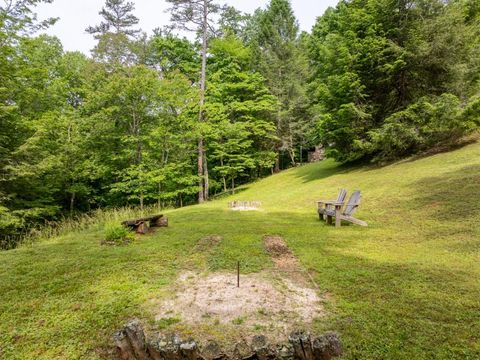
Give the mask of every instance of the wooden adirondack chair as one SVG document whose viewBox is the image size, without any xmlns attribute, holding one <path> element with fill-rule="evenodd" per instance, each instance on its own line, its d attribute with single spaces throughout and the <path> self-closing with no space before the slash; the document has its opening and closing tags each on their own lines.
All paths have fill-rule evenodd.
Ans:
<svg viewBox="0 0 480 360">
<path fill-rule="evenodd" d="M 341 189 L 339 192 L 336 200 L 321 200 L 317 201 L 318 208 L 318 212 L 320 220 L 323 220 L 326 213 L 326 210 L 329 209 L 334 210 L 333 203 L 343 203 L 345 200 L 347 193 L 346 189 Z"/>
<path fill-rule="evenodd" d="M 332 218 L 335 217 L 335 226 L 340 228 L 341 224 L 342 219 L 343 220 L 362 226 L 367 226 L 368 224 L 364 221 L 357 219 L 352 216 L 355 212 L 360 204 L 361 196 L 361 191 L 355 191 L 350 197 L 342 212 L 343 203 L 330 203 L 331 207 L 326 210 L 325 214 L 327 217 L 327 223 L 330 224 L 332 223 Z"/>
</svg>

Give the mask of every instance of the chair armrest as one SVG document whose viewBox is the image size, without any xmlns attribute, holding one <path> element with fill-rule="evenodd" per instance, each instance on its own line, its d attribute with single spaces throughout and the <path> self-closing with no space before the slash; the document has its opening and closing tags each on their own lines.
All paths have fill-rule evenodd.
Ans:
<svg viewBox="0 0 480 360">
<path fill-rule="evenodd" d="M 317 200 L 319 201 L 315 201 L 319 204 L 321 203 L 324 204 L 335 202 L 335 200 Z"/>
<path fill-rule="evenodd" d="M 334 206 L 340 206 L 344 204 L 344 202 L 331 201 L 328 201 L 324 202 L 324 204 Z"/>
</svg>

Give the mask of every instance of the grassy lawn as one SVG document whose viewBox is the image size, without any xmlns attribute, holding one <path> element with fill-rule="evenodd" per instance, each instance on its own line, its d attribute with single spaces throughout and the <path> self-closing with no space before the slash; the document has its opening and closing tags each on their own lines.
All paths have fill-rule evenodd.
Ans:
<svg viewBox="0 0 480 360">
<path fill-rule="evenodd" d="M 101 224 L 84 231 L 78 231 L 0 254 L 0 356 L 7 359 L 100 358 L 107 356 L 112 332 L 128 319 L 137 316 L 151 322 L 152 312 L 149 300 L 163 297 L 180 272 L 186 270 L 233 270 L 238 259 L 247 272 L 256 272 L 272 265 L 262 245 L 262 235 L 275 234 L 283 237 L 329 299 L 327 306 L 329 316 L 315 324 L 318 332 L 335 329 L 343 338 L 346 359 L 479 359 L 480 352 L 480 144 L 475 143 L 455 151 L 381 167 L 343 167 L 329 161 L 289 170 L 246 187 L 232 199 L 263 201 L 263 210 L 256 212 L 234 212 L 227 209 L 227 199 L 167 212 L 171 226 L 124 247 L 100 246 L 103 234 Z M 347 226 L 337 229 L 319 222 L 315 210 L 314 199 L 335 197 L 340 187 L 363 190 L 362 205 L 356 215 L 369 223 L 369 227 Z M 224 240 L 211 251 L 198 252 L 195 246 L 200 238 L 219 234 Z"/>
</svg>

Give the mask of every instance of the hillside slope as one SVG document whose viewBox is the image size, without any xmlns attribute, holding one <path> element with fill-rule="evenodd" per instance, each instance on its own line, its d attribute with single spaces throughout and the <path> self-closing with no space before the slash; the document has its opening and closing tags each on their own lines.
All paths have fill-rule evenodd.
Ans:
<svg viewBox="0 0 480 360">
<path fill-rule="evenodd" d="M 123 247 L 101 247 L 102 229 L 101 223 L 88 230 L 68 234 L 0 254 L 0 358 L 12 359 L 93 358 L 109 357 L 112 332 L 132 316 L 151 319 L 150 300 L 165 295 L 168 287 L 183 269 L 232 270 L 239 259 L 247 272 L 255 272 L 272 265 L 263 248 L 262 236 L 274 233 L 283 237 L 329 299 L 326 305 L 329 316 L 315 324 L 319 331 L 334 330 L 340 333 L 345 345 L 345 358 L 376 359 L 465 359 L 480 358 L 480 144 L 476 143 L 451 152 L 380 167 L 343 167 L 329 161 L 289 170 L 247 186 L 234 196 L 203 205 L 168 211 L 171 226 Z M 335 197 L 340 187 L 362 190 L 363 198 L 357 216 L 368 222 L 370 227 L 347 226 L 337 229 L 319 222 L 315 210 L 315 199 Z M 233 199 L 263 201 L 262 212 L 234 212 L 227 209 L 226 202 Z M 214 234 L 223 236 L 224 241 L 209 253 L 197 253 L 195 246 L 199 239 Z"/>
</svg>

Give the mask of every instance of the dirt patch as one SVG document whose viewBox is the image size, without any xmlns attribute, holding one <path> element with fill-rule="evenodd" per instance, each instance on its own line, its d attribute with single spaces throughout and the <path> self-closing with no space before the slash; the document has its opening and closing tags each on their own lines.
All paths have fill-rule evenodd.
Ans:
<svg viewBox="0 0 480 360">
<path fill-rule="evenodd" d="M 197 250 L 203 251 L 208 250 L 212 248 L 217 246 L 223 239 L 223 237 L 218 235 L 211 235 L 200 239 L 197 244 L 196 246 Z"/>
<path fill-rule="evenodd" d="M 263 238 L 266 251 L 271 254 L 274 265 L 274 270 L 278 272 L 281 276 L 286 277 L 298 284 L 302 284 L 305 286 L 312 285 L 316 286 L 312 279 L 302 268 L 298 260 L 291 251 L 282 237 L 274 235 L 268 235 Z"/>
<path fill-rule="evenodd" d="M 161 327 L 168 327 L 169 331 L 178 332 L 186 336 L 193 336 L 198 339 L 206 339 L 213 338 L 218 341 L 228 341 L 261 333 L 268 332 L 271 340 L 284 339 L 291 332 L 299 328 L 309 330 L 314 320 L 324 316 L 323 304 L 324 298 L 319 296 L 318 288 L 309 276 L 301 267 L 300 263 L 280 236 L 265 236 L 263 240 L 266 251 L 271 255 L 274 266 L 260 273 L 240 275 L 240 287 L 237 287 L 237 273 L 205 273 L 185 272 L 180 275 L 168 298 L 153 301 L 156 323 Z M 199 249 L 210 249 L 222 241 L 222 236 L 213 235 L 200 239 L 197 245 Z"/>
<path fill-rule="evenodd" d="M 229 332 L 232 337 L 268 330 L 273 338 L 282 338 L 298 327 L 307 328 L 314 319 L 323 316 L 321 300 L 314 289 L 299 285 L 288 279 L 273 276 L 269 274 L 260 274 L 242 275 L 240 279 L 240 287 L 237 287 L 236 274 L 222 273 L 213 274 L 208 276 L 200 276 L 193 273 L 184 273 L 179 279 L 175 296 L 161 303 L 157 310 L 156 320 L 160 322 L 170 318 L 180 319 L 179 324 L 174 326 L 178 329 L 185 329 L 186 324 L 196 334 L 204 332 L 203 336 L 211 335 L 208 330 L 213 328 L 220 329 L 225 334 Z"/>
<path fill-rule="evenodd" d="M 268 235 L 264 237 L 264 242 L 266 250 L 274 257 L 280 257 L 288 255 L 293 256 L 290 250 L 284 240 L 279 236 L 274 236 Z"/>
</svg>

